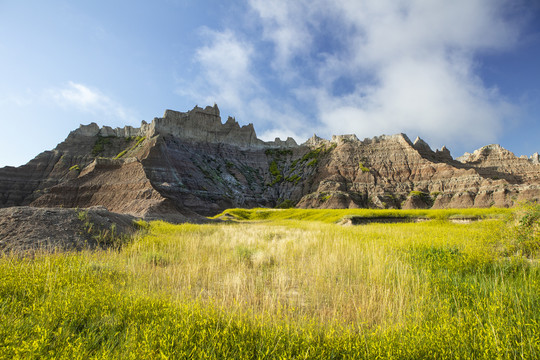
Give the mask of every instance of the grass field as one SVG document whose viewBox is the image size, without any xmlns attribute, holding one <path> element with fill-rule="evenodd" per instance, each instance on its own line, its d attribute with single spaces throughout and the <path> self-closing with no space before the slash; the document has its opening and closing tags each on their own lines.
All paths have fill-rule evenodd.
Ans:
<svg viewBox="0 0 540 360">
<path fill-rule="evenodd" d="M 243 221 L 206 225 L 173 225 L 162 222 L 140 223 L 146 229 L 120 250 L 85 251 L 77 253 L 38 254 L 32 257 L 5 255 L 0 258 L 0 358 L 117 359 L 218 358 L 222 359 L 287 358 L 311 359 L 374 358 L 416 359 L 427 358 L 470 359 L 540 358 L 540 271 L 538 256 L 540 209 L 535 205 L 512 211 L 495 209 L 487 210 L 384 212 L 369 210 L 229 210 L 228 217 Z M 435 220 L 420 223 L 378 224 L 344 227 L 333 224 L 346 215 L 367 216 L 424 216 Z M 487 220 L 464 224 L 452 224 L 444 219 L 464 215 Z"/>
<path fill-rule="evenodd" d="M 221 218 L 228 218 L 238 220 L 294 220 L 315 221 L 329 223 L 335 223 L 344 218 L 355 216 L 367 218 L 381 217 L 422 218 L 429 218 L 437 220 L 446 220 L 454 217 L 461 218 L 500 218 L 511 213 L 510 209 L 495 208 L 481 209 L 477 208 L 461 209 L 413 210 L 405 210 L 387 209 L 383 210 L 363 209 L 299 209 L 293 208 L 284 210 L 278 209 L 256 208 L 254 209 L 230 209 L 213 217 L 214 219 Z"/>
</svg>

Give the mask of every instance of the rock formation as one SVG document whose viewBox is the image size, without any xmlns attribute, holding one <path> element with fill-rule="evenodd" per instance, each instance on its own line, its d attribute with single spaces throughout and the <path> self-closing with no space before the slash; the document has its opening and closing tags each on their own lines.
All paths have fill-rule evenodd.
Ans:
<svg viewBox="0 0 540 360">
<path fill-rule="evenodd" d="M 83 210 L 77 209 L 43 208 L 20 206 L 0 209 L 0 254 L 11 253 L 16 254 L 49 251 L 53 252 L 89 249 L 98 247 L 105 248 L 109 247 L 118 248 L 126 236 L 132 235 L 136 230 L 134 222 L 135 218 L 129 215 L 112 213 L 101 207 L 97 207 Z"/>
<path fill-rule="evenodd" d="M 186 113 L 167 110 L 162 118 L 156 118 L 150 123 L 142 122 L 140 127 L 111 128 L 93 123 L 73 131 L 54 150 L 43 153 L 19 168 L 7 167 L 0 169 L 0 207 L 21 206 L 79 208 L 102 205 L 111 211 L 149 219 L 162 218 L 176 222 L 203 220 L 201 215 L 212 215 L 230 207 L 281 206 L 294 205 L 305 208 L 425 208 L 511 206 L 523 200 L 540 200 L 540 166 L 537 153 L 529 158 L 519 158 L 498 145 L 490 145 L 454 160 L 447 148 L 434 151 L 419 137 L 413 142 L 403 134 L 360 140 L 354 135 L 339 135 L 326 140 L 315 135 L 300 146 L 291 138 L 266 142 L 258 139 L 252 124 L 242 127 L 231 117 L 223 124 L 218 107 L 214 105 L 203 109 L 197 106 Z"/>
<path fill-rule="evenodd" d="M 328 155 L 322 158 L 317 170 L 312 187 L 300 201 L 299 206 L 306 207 L 353 207 L 456 208 L 468 207 L 511 206 L 520 201 L 540 199 L 540 167 L 529 160 L 521 159 L 499 147 L 488 156 L 482 157 L 474 156 L 453 160 L 446 148 L 434 152 L 424 141 L 418 139 L 413 143 L 403 134 L 338 144 Z M 475 154 L 484 152 L 478 150 Z"/>
</svg>

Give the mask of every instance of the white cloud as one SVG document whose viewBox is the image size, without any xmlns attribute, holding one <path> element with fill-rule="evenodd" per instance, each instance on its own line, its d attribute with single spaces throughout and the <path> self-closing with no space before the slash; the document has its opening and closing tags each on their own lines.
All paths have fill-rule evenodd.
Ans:
<svg viewBox="0 0 540 360">
<path fill-rule="evenodd" d="M 133 111 L 131 111 L 98 90 L 94 89 L 82 84 L 70 81 L 65 87 L 49 89 L 46 93 L 46 97 L 50 98 L 62 107 L 73 108 L 79 111 L 86 112 L 96 115 L 103 116 L 107 118 L 117 118 L 126 121 L 134 121 Z"/>
<path fill-rule="evenodd" d="M 251 45 L 238 39 L 235 34 L 230 31 L 218 32 L 204 29 L 203 33 L 209 44 L 198 48 L 194 56 L 194 60 L 200 72 L 195 81 L 186 83 L 177 91 L 182 94 L 206 103 L 218 102 L 222 106 L 231 107 L 237 109 L 241 108 L 246 97 L 258 88 L 258 84 L 251 71 L 253 49 Z"/>
<path fill-rule="evenodd" d="M 255 98 L 248 103 L 245 107 L 245 111 L 254 122 L 267 125 L 262 132 L 258 133 L 259 138 L 266 141 L 272 141 L 278 137 L 282 140 L 286 140 L 288 137 L 292 137 L 298 142 L 306 141 L 310 134 L 311 129 L 306 128 L 306 123 L 305 114 L 303 114 L 297 109 L 288 104 L 278 104 L 267 99 Z"/>
<path fill-rule="evenodd" d="M 358 65 L 367 65 L 386 64 L 397 57 L 412 54 L 423 55 L 457 50 L 473 52 L 500 49 L 512 44 L 517 35 L 516 29 L 502 17 L 509 1 L 493 0 L 479 0 L 431 1 L 421 0 L 399 1 L 388 0 L 370 1 L 354 1 L 343 0 L 335 2 L 338 16 L 342 16 L 356 32 L 351 37 Z"/>
<path fill-rule="evenodd" d="M 253 63 L 256 56 L 253 44 L 241 40 L 230 30 L 218 32 L 205 29 L 203 33 L 208 43 L 200 48 L 195 53 L 194 60 L 199 72 L 194 81 L 190 82 L 183 81 L 183 85 L 177 90 L 180 95 L 187 96 L 204 105 L 215 102 L 219 104 L 220 108 L 229 110 L 241 123 L 253 122 L 256 126 L 260 138 L 267 140 L 274 140 L 274 137 L 278 136 L 284 139 L 288 136 L 303 136 L 302 124 L 303 116 L 289 104 L 282 104 L 280 100 L 273 98 L 267 90 L 262 85 L 253 68 Z M 267 130 L 264 125 L 272 127 Z"/>
<path fill-rule="evenodd" d="M 276 56 L 274 60 L 274 66 L 282 70 L 287 67 L 292 57 L 299 56 L 304 56 L 309 52 L 313 40 L 309 30 L 310 20 L 309 13 L 311 8 L 310 3 L 302 1 L 298 1 L 278 0 L 274 1 L 256 0 L 250 0 L 249 4 L 262 20 L 264 38 L 274 43 L 275 47 Z"/>
<path fill-rule="evenodd" d="M 276 49 L 278 63 L 290 69 L 283 69 L 284 73 L 305 70 L 295 69 L 292 60 L 296 56 L 311 56 L 301 66 L 314 68 L 311 85 L 293 85 L 299 100 L 315 101 L 320 131 L 327 135 L 334 133 L 356 133 L 360 136 L 373 136 L 382 133 L 407 132 L 420 135 L 439 144 L 483 143 L 495 140 L 513 109 L 495 89 L 486 87 L 476 74 L 479 64 L 475 62 L 477 54 L 508 49 L 515 43 L 518 36 L 518 26 L 505 18 L 512 2 L 500 0 L 458 0 L 454 1 L 400 0 L 351 0 L 279 1 L 275 11 L 267 2 L 253 0 L 249 3 L 260 16 L 266 39 L 273 41 Z M 349 92 L 336 94 L 333 88 L 338 79 L 345 79 L 352 85 Z M 296 36 L 300 43 L 290 40 Z"/>
<path fill-rule="evenodd" d="M 403 59 L 395 62 L 390 66 L 379 72 L 380 80 L 379 85 L 359 90 L 347 97 L 336 97 L 320 89 L 317 98 L 321 119 L 325 126 L 334 132 L 343 133 L 356 132 L 361 138 L 384 133 L 388 134 L 400 132 L 424 136 L 439 146 L 449 140 L 458 143 L 478 142 L 483 143 L 493 140 L 501 130 L 502 120 L 512 112 L 512 107 L 500 98 L 496 90 L 484 88 L 480 81 L 457 64 L 448 63 L 443 59 L 430 59 L 421 60 Z"/>
<path fill-rule="evenodd" d="M 271 1 L 249 0 L 250 12 L 244 16 L 257 20 L 259 27 L 228 29 L 221 32 L 204 29 L 205 44 L 196 51 L 194 61 L 200 72 L 197 78 L 178 91 L 207 104 L 215 101 L 244 121 L 254 122 L 263 138 L 292 135 L 305 139 L 315 131 L 324 136 L 355 132 L 359 137 L 406 132 L 412 137 L 419 135 L 436 147 L 443 145 L 472 147 L 496 140 L 514 110 L 496 88 L 487 87 L 479 76 L 479 55 L 511 49 L 517 43 L 521 24 L 512 17 L 514 2 L 507 0 L 283 0 Z"/>
</svg>

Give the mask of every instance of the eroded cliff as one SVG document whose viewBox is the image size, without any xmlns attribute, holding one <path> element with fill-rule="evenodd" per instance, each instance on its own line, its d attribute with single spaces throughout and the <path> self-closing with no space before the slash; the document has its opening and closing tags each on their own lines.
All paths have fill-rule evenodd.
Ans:
<svg viewBox="0 0 540 360">
<path fill-rule="evenodd" d="M 314 136 L 300 146 L 291 138 L 266 142 L 258 139 L 252 125 L 240 126 L 233 117 L 222 123 L 218 106 L 197 107 L 185 113 L 167 110 L 162 118 L 155 118 L 150 124 L 143 121 L 140 128 L 128 127 L 120 128 L 100 127 L 94 123 L 75 130 L 53 150 L 44 152 L 24 166 L 0 168 L 0 207 L 27 205 L 45 207 L 75 207 L 104 206 L 113 211 L 148 218 L 165 218 L 171 221 L 199 221 L 202 215 L 211 215 L 230 207 L 295 206 L 307 208 L 344 208 L 361 207 L 384 208 L 423 208 L 511 206 L 522 200 L 540 200 L 540 166 L 537 153 L 530 158 L 520 158 L 497 145 L 490 145 L 454 160 L 448 149 L 433 150 L 419 137 L 413 142 L 403 134 L 360 140 L 354 135 L 339 135 L 327 140 Z"/>
</svg>

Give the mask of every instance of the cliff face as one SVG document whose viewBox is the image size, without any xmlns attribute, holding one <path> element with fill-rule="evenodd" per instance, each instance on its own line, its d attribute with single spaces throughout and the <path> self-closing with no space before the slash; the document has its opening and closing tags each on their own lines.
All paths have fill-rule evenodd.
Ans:
<svg viewBox="0 0 540 360">
<path fill-rule="evenodd" d="M 301 199 L 299 207 L 367 207 L 442 208 L 487 207 L 493 206 L 507 207 L 524 200 L 540 200 L 540 167 L 531 160 L 518 158 L 511 153 L 499 147 L 501 151 L 491 152 L 489 157 L 471 158 L 462 162 L 452 159 L 447 148 L 433 152 L 426 143 L 419 138 L 413 143 L 403 134 L 391 136 L 383 136 L 362 141 L 356 140 L 338 141 L 331 153 L 325 156 L 320 163 L 308 194 Z"/>
<path fill-rule="evenodd" d="M 143 122 L 140 128 L 127 127 L 114 129 L 90 124 L 71 132 L 68 137 L 53 150 L 44 152 L 24 166 L 0 168 L 0 207 L 27 205 L 35 206 L 82 207 L 101 205 L 112 211 L 148 218 L 165 218 L 171 221 L 198 221 L 201 215 L 211 215 L 230 207 L 246 207 L 286 205 L 308 208 L 344 208 L 361 207 L 384 208 L 428 208 L 510 206 L 522 200 L 540 200 L 540 166 L 537 155 L 530 158 L 519 158 L 497 145 L 490 145 L 454 160 L 446 148 L 434 151 L 420 138 L 413 143 L 405 134 L 377 137 L 361 141 L 354 135 L 333 136 L 329 141 L 315 136 L 300 146 L 292 139 L 264 142 L 258 139 L 251 124 L 241 127 L 232 117 L 222 124 L 218 107 L 196 107 L 186 113 L 167 110 L 162 118 L 155 118 L 150 124 Z"/>
</svg>

